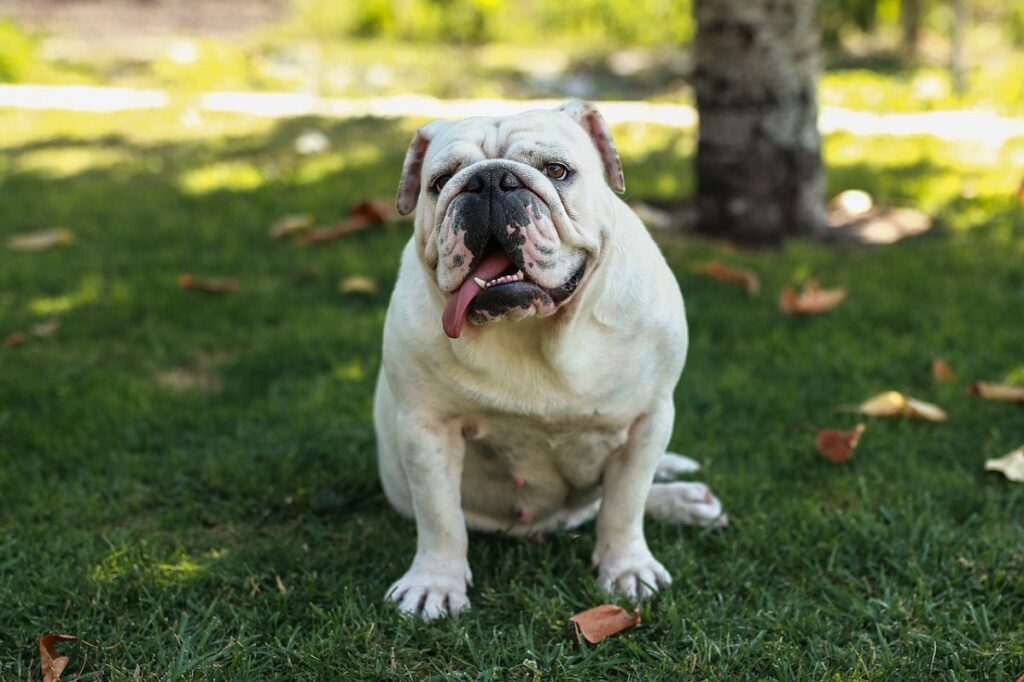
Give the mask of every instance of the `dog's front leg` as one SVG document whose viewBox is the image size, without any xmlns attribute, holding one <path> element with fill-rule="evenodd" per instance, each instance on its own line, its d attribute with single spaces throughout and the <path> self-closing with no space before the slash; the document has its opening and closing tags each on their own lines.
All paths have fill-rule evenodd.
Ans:
<svg viewBox="0 0 1024 682">
<path fill-rule="evenodd" d="M 404 613 L 414 614 L 426 620 L 448 615 L 455 615 L 470 606 L 466 592 L 472 578 L 467 558 L 467 531 L 461 505 L 460 489 L 465 448 L 459 425 L 424 414 L 408 414 L 400 417 L 398 426 L 402 463 L 408 482 L 414 509 L 417 532 L 417 550 L 412 564 L 403 577 L 391 585 L 386 595 Z"/>
<path fill-rule="evenodd" d="M 630 430 L 629 438 L 623 449 L 608 461 L 602 477 L 602 500 L 597 522 L 597 540 L 593 559 L 598 568 L 598 585 L 607 592 L 621 595 L 633 601 L 646 598 L 671 583 L 671 576 L 650 552 L 644 535 L 643 522 L 645 504 L 658 463 L 670 439 L 674 416 L 673 400 L 668 396 L 660 401 L 654 409 L 636 420 Z"/>
</svg>

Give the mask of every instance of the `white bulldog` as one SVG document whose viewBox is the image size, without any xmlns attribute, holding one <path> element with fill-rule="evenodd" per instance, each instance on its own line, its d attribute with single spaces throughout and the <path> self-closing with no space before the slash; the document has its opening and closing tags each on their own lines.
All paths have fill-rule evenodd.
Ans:
<svg viewBox="0 0 1024 682">
<path fill-rule="evenodd" d="M 374 414 L 383 489 L 394 508 L 417 523 L 417 550 L 410 569 L 386 593 L 401 611 L 428 619 L 457 613 L 468 607 L 467 528 L 525 535 L 582 524 L 597 515 L 594 561 L 602 589 L 636 601 L 671 583 L 670 575 L 649 550 L 643 531 L 644 512 L 663 521 L 724 526 L 721 503 L 699 482 L 651 483 L 698 468 L 692 460 L 665 452 L 674 425 L 673 391 L 683 368 L 689 338 L 678 284 L 656 245 L 635 214 L 612 191 L 624 191 L 622 167 L 605 121 L 591 103 L 571 102 L 555 110 L 533 110 L 515 116 L 431 122 L 418 130 L 407 153 L 398 194 L 398 210 L 405 215 L 416 209 L 414 234 L 403 252 L 399 276 L 387 314 Z"/>
</svg>

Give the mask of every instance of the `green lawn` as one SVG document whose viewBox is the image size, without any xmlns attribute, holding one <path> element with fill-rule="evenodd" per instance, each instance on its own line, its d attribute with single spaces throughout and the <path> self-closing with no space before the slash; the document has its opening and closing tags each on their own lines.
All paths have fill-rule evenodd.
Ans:
<svg viewBox="0 0 1024 682">
<path fill-rule="evenodd" d="M 0 112 L 0 236 L 59 225 L 75 231 L 75 243 L 33 255 L 0 249 L 0 338 L 21 330 L 28 342 L 0 350 L 0 680 L 39 679 L 37 637 L 50 631 L 79 635 L 65 679 L 343 679 L 614 679 L 1015 680 L 1024 670 L 1024 488 L 982 470 L 983 460 L 1024 444 L 1024 408 L 966 397 L 964 387 L 974 378 L 1024 380 L 1024 216 L 1012 197 L 1024 160 L 1024 139 L 998 151 L 951 147 L 924 139 L 829 139 L 830 187 L 863 187 L 885 201 L 918 205 L 939 215 L 940 228 L 923 238 L 882 249 L 794 243 L 779 251 L 747 252 L 691 237 L 659 236 L 687 299 L 692 337 L 689 364 L 677 393 L 678 417 L 672 447 L 705 463 L 702 475 L 724 501 L 733 524 L 722 532 L 648 524 L 649 544 L 675 577 L 674 586 L 642 609 L 643 625 L 594 647 L 576 641 L 567 618 L 603 600 L 588 569 L 593 527 L 533 543 L 476 535 L 471 540 L 473 610 L 457 621 L 427 624 L 401 619 L 382 599 L 413 555 L 414 528 L 390 509 L 376 481 L 371 406 L 383 317 L 408 222 L 319 247 L 269 241 L 266 228 L 280 215 L 300 211 L 330 222 L 359 199 L 391 197 L 414 121 L 267 121 L 204 114 L 201 127 L 185 127 L 177 111 L 104 115 Z M 670 196 L 691 190 L 691 134 L 634 126 L 617 129 L 631 197 Z M 834 466 L 815 455 L 811 427 L 850 428 L 857 417 L 835 410 L 894 388 L 948 408 L 948 423 L 872 420 L 850 465 Z M 825 317 L 786 320 L 774 309 L 778 290 L 810 276 L 851 289 L 848 300 Z M 760 272 L 767 291 L 759 298 L 692 273 L 695 265 L 713 258 Z M 179 273 L 239 279 L 239 293 L 217 297 L 177 289 Z M 300 157 L 293 150 L 294 137 L 309 128 L 324 130 L 334 145 L 322 156 Z M 353 273 L 374 277 L 382 287 L 375 295 L 339 293 L 338 281 Z M 940 355 L 959 373 L 952 384 L 935 384 L 928 367 Z M 56 318 L 61 326 L 49 336 L 35 336 L 32 326 Z"/>
</svg>

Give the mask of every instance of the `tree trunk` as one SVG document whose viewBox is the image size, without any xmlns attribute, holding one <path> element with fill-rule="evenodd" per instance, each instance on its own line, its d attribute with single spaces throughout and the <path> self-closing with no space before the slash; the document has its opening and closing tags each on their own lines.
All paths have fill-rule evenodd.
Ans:
<svg viewBox="0 0 1024 682">
<path fill-rule="evenodd" d="M 950 65 L 951 79 L 954 92 L 959 96 L 963 96 L 967 90 L 967 72 L 965 42 L 965 36 L 969 20 L 969 14 L 967 6 L 967 0 L 951 0 L 951 22 L 950 26 L 951 34 L 951 46 Z"/>
<path fill-rule="evenodd" d="M 905 58 L 911 61 L 916 60 L 918 56 L 920 43 L 920 32 L 923 10 L 922 4 L 923 0 L 901 0 L 900 7 L 900 17 L 903 34 L 903 41 L 902 50 Z"/>
<path fill-rule="evenodd" d="M 788 236 L 819 234 L 824 228 L 824 180 L 817 123 L 818 28 L 815 19 L 816 0 L 697 0 L 696 72 L 695 77 L 700 126 L 697 154 L 697 193 L 702 232 L 750 243 L 776 243 Z"/>
</svg>

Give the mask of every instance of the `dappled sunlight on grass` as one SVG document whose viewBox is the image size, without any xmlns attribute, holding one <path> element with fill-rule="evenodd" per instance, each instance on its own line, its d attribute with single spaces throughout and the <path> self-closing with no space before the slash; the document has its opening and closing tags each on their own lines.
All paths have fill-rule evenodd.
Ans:
<svg viewBox="0 0 1024 682">
<path fill-rule="evenodd" d="M 36 297 L 29 299 L 28 308 L 34 315 L 45 316 L 66 313 L 80 306 L 98 301 L 104 288 L 104 282 L 102 277 L 98 275 L 88 275 L 82 278 L 77 289 L 67 294 L 49 297 Z"/>
<path fill-rule="evenodd" d="M 239 161 L 231 162 L 217 162 L 201 167 L 187 170 L 181 174 L 179 184 L 186 193 L 199 195 L 222 190 L 231 190 L 236 191 L 256 189 L 267 181 L 266 171 L 259 168 L 250 163 Z"/>
<path fill-rule="evenodd" d="M 131 163 L 137 159 L 126 150 L 97 147 L 77 146 L 79 147 L 52 147 L 28 152 L 18 157 L 17 168 L 18 172 L 30 172 L 57 177 L 64 177 L 90 170 L 108 169 L 120 164 Z"/>
<path fill-rule="evenodd" d="M 347 362 L 333 364 L 331 373 L 334 378 L 340 381 L 347 382 L 353 382 L 362 381 L 367 378 L 367 374 L 362 362 L 356 358 Z"/>
<path fill-rule="evenodd" d="M 191 580 L 201 576 L 211 563 L 221 560 L 228 556 L 228 550 L 216 548 L 205 551 L 197 556 L 191 555 L 183 549 L 176 549 L 164 555 L 150 547 L 146 542 L 138 544 L 123 544 L 114 548 L 88 571 L 88 575 L 93 582 L 107 583 L 130 577 L 154 582 L 161 585 Z"/>
<path fill-rule="evenodd" d="M 356 669 L 366 680 L 389 670 L 389 651 L 430 661 L 411 675 L 424 678 L 444 666 L 515 673 L 528 638 L 555 675 L 643 676 L 622 666 L 621 646 L 644 647 L 671 678 L 691 649 L 749 637 L 796 624 L 714 663 L 723 678 L 738 679 L 768 658 L 797 660 L 812 648 L 851 666 L 868 648 L 889 647 L 893 661 L 880 675 L 933 656 L 932 644 L 970 636 L 987 649 L 940 649 L 939 665 L 999 668 L 990 655 L 1020 640 L 1014 586 L 1021 492 L 983 475 L 979 454 L 1019 446 L 1019 410 L 966 397 L 963 384 L 936 385 L 930 376 L 930 358 L 943 355 L 962 379 L 1022 377 L 1018 328 L 1024 224 L 1007 188 L 1018 176 L 1022 140 L 1003 148 L 990 165 L 945 142 L 831 136 L 827 143 L 831 188 L 862 187 L 883 202 L 920 202 L 951 227 L 883 249 L 795 241 L 777 250 L 749 251 L 679 233 L 656 233 L 685 294 L 692 339 L 671 446 L 700 459 L 702 475 L 730 507 L 738 528 L 720 534 L 649 523 L 650 546 L 688 589 L 667 591 L 646 607 L 644 630 L 583 652 L 565 628 L 565 616 L 598 597 L 587 565 L 592 535 L 559 535 L 534 545 L 473 536 L 474 610 L 455 627 L 407 625 L 380 598 L 416 546 L 413 524 L 390 511 L 376 475 L 372 405 L 385 310 L 412 221 L 406 219 L 316 246 L 267 237 L 267 228 L 282 215 L 302 212 L 326 224 L 366 198 L 392 201 L 406 147 L 419 119 L 271 120 L 203 113 L 191 128 L 167 112 L 67 116 L 42 112 L 34 128 L 14 112 L 0 111 L 0 127 L 17 120 L 0 172 L 5 210 L 1 235 L 61 224 L 76 233 L 74 244 L 37 254 L 0 254 L 0 336 L 22 330 L 29 338 L 21 348 L 0 348 L 0 498 L 0 551 L 10 569 L 0 581 L 0 603 L 17 615 L 5 632 L 25 670 L 38 659 L 35 638 L 49 628 L 93 638 L 100 675 L 131 677 L 136 661 L 153 662 L 144 674 L 169 675 L 182 639 L 203 632 L 255 642 L 250 655 L 180 675 L 302 679 Z M 652 125 L 621 125 L 614 130 L 626 171 L 627 197 L 683 198 L 693 189 L 693 132 Z M 818 459 L 804 424 L 848 428 L 853 418 L 834 409 L 889 388 L 906 390 L 951 410 L 944 425 L 873 421 L 852 463 L 838 468 Z M 776 308 L 779 289 L 811 277 L 851 292 L 838 309 L 817 318 L 783 319 Z M 134 158 L 136 162 L 88 165 L 56 179 L 44 168 L 21 170 L 20 158 L 79 146 Z M 191 372 L 218 349 L 232 349 L 215 368 L 217 391 L 169 390 L 155 378 L 172 367 Z M 695 265 L 711 259 L 754 269 L 765 286 L 759 298 L 695 273 Z M 239 280 L 236 294 L 206 296 L 175 285 L 181 271 Z M 342 294 L 338 283 L 356 273 L 378 282 L 376 294 Z M 320 154 L 299 154 L 295 140 L 312 129 L 331 143 Z M 37 316 L 66 313 L 48 337 L 31 334 Z M 983 581 L 948 558 L 962 556 L 989 571 Z M 969 610 L 985 602 L 991 630 L 975 625 Z M 196 657 L 216 649 L 204 635 L 188 645 Z M 916 612 L 914 637 L 905 637 L 906 612 Z M 953 595 L 946 609 L 930 608 L 939 593 Z M 271 663 L 248 676 L 245 660 Z M 856 647 L 832 647 L 857 632 Z M 895 616 L 878 601 L 901 604 Z"/>
<path fill-rule="evenodd" d="M 938 211 L 951 200 L 960 199 L 1011 197 L 1021 178 L 1011 171 L 1018 163 L 1024 138 L 1015 138 L 998 149 L 989 149 L 977 144 L 943 142 L 934 138 L 923 136 L 891 137 L 862 137 L 839 133 L 825 137 L 824 152 L 829 178 L 829 192 L 833 193 L 845 189 L 864 189 L 884 203 L 910 203 L 928 211 Z"/>
</svg>

